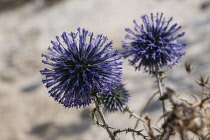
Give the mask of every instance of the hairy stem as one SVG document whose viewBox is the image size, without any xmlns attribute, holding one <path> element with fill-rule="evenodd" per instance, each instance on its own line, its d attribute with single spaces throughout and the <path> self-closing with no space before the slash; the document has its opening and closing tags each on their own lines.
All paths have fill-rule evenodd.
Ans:
<svg viewBox="0 0 210 140">
<path fill-rule="evenodd" d="M 158 68 L 156 65 L 155 74 L 157 80 L 158 86 L 158 87 L 160 95 L 160 97 L 163 95 L 161 83 L 160 75 L 159 74 Z M 166 112 L 165 105 L 165 104 L 164 100 L 160 101 L 162 102 L 163 116 L 164 120 L 165 123 L 165 116 L 164 116 Z"/>
<path fill-rule="evenodd" d="M 102 110 L 101 107 L 100 107 L 97 99 L 95 99 L 95 103 L 97 112 L 98 112 L 103 123 L 103 125 L 104 125 L 106 130 L 109 135 L 109 137 L 112 139 L 110 140 L 115 140 L 115 136 L 114 136 L 112 131 L 109 129 L 109 125 L 108 125 Z"/>
</svg>

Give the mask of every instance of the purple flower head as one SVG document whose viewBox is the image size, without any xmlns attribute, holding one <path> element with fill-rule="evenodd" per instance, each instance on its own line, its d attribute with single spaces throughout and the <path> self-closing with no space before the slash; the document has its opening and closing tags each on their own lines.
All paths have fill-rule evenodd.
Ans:
<svg viewBox="0 0 210 140">
<path fill-rule="evenodd" d="M 101 101 L 104 106 L 104 109 L 109 112 L 115 112 L 119 110 L 122 111 L 124 107 L 128 104 L 128 102 L 130 95 L 129 95 L 127 90 L 125 89 L 123 84 L 121 84 L 118 86 L 109 93 L 105 92 L 105 94 L 102 94 L 101 97 Z"/>
<path fill-rule="evenodd" d="M 172 18 L 168 19 L 163 18 L 163 13 L 154 15 L 153 16 L 152 12 L 150 17 L 147 15 L 143 15 L 141 18 L 143 22 L 143 24 L 142 25 L 138 25 L 134 19 L 135 28 L 135 32 L 134 32 L 127 28 L 125 29 L 130 35 L 126 35 L 124 38 L 132 40 L 129 42 L 122 41 L 122 45 L 124 49 L 123 54 L 124 59 L 125 58 L 131 57 L 134 59 L 130 60 L 129 59 L 130 64 L 134 66 L 136 70 L 140 70 L 142 66 L 146 72 L 154 72 L 156 67 L 157 68 L 159 69 L 166 65 L 169 69 L 170 68 L 174 65 L 179 62 L 179 60 L 185 53 L 181 48 L 187 45 L 184 43 L 180 43 L 177 39 L 184 36 L 184 32 L 174 35 L 181 27 L 176 24 L 169 26 L 172 20 Z"/>
<path fill-rule="evenodd" d="M 52 97 L 57 101 L 62 104 L 66 107 L 79 107 L 89 105 L 92 101 L 96 92 L 100 95 L 102 91 L 107 90 L 111 90 L 120 84 L 122 72 L 121 69 L 122 62 L 117 62 L 120 58 L 117 50 L 110 53 L 109 51 L 113 49 L 112 46 L 112 42 L 106 43 L 108 39 L 102 35 L 97 35 L 95 39 L 93 36 L 93 33 L 89 33 L 87 30 L 78 28 L 78 32 L 72 32 L 68 34 L 65 31 L 60 37 L 56 36 L 56 41 L 50 41 L 54 45 L 48 49 L 52 55 L 48 55 L 42 54 L 42 57 L 45 57 L 46 60 L 41 61 L 46 64 L 52 67 L 40 71 L 42 75 L 44 75 L 43 83 L 45 83 L 47 88 L 50 88 L 49 92 Z"/>
</svg>

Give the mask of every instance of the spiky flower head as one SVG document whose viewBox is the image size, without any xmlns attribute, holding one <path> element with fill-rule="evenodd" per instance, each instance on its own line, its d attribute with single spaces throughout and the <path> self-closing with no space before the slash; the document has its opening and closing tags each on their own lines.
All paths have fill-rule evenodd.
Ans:
<svg viewBox="0 0 210 140">
<path fill-rule="evenodd" d="M 142 25 L 138 25 L 136 21 L 134 19 L 135 28 L 135 32 L 134 32 L 127 28 L 125 29 L 130 35 L 126 35 L 124 38 L 132 40 L 129 42 L 122 41 L 122 45 L 124 49 L 123 54 L 124 59 L 125 58 L 131 57 L 134 59 L 130 60 L 129 59 L 130 64 L 134 66 L 136 70 L 140 70 L 142 66 L 146 72 L 153 72 L 157 69 L 161 69 L 164 66 L 168 66 L 166 67 L 170 68 L 174 65 L 179 62 L 180 58 L 186 53 L 182 50 L 182 48 L 187 45 L 184 43 L 180 43 L 177 39 L 184 36 L 185 33 L 183 32 L 176 35 L 174 34 L 182 27 L 176 25 L 178 24 L 174 24 L 171 26 L 168 25 L 172 22 L 172 17 L 168 19 L 167 19 L 163 17 L 163 13 L 154 15 L 152 12 L 150 17 L 147 15 L 143 15 L 141 18 L 143 22 L 143 24 Z"/>
<path fill-rule="evenodd" d="M 120 65 L 122 65 L 122 62 L 117 62 L 120 58 L 117 50 L 110 53 L 110 50 L 112 50 L 112 42 L 106 43 L 108 39 L 102 35 L 97 35 L 95 39 L 93 36 L 93 33 L 89 33 L 87 30 L 78 28 L 78 30 L 76 33 L 72 32 L 68 34 L 65 31 L 60 37 L 56 35 L 56 41 L 50 41 L 54 45 L 48 49 L 52 55 L 48 55 L 42 54 L 42 55 L 46 60 L 41 61 L 46 64 L 52 67 L 40 71 L 42 75 L 46 77 L 43 81 L 46 85 L 47 88 L 51 88 L 49 91 L 50 95 L 57 101 L 62 104 L 66 107 L 79 107 L 89 105 L 92 101 L 96 92 L 99 96 L 103 90 L 111 90 L 117 86 L 121 81 L 121 75 L 122 73 Z"/>
<path fill-rule="evenodd" d="M 128 104 L 128 102 L 130 95 L 129 95 L 127 90 L 125 88 L 123 84 L 120 84 L 120 85 L 111 91 L 110 94 L 108 94 L 106 93 L 101 95 L 101 101 L 104 106 L 104 109 L 109 112 L 115 112 L 120 110 L 121 111 L 122 111 L 124 107 Z"/>
</svg>

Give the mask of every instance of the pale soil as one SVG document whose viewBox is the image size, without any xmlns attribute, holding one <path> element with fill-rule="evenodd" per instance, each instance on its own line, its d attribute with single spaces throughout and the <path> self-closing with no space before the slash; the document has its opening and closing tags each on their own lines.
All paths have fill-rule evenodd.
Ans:
<svg viewBox="0 0 210 140">
<path fill-rule="evenodd" d="M 205 0 L 200 0 L 127 0 L 66 0 L 59 2 L 48 4 L 42 0 L 34 0 L 23 5 L 14 6 L 8 10 L 1 10 L 0 17 L 0 116 L 0 140 L 109 140 L 105 130 L 94 125 L 91 121 L 88 115 L 94 106 L 78 109 L 66 109 L 61 105 L 56 102 L 48 95 L 47 90 L 41 82 L 41 77 L 39 70 L 45 68 L 41 61 L 41 53 L 46 53 L 51 40 L 54 40 L 56 35 L 61 35 L 63 31 L 69 32 L 74 31 L 79 27 L 83 27 L 96 34 L 104 34 L 114 41 L 114 47 L 121 50 L 121 41 L 124 40 L 125 33 L 124 28 L 129 27 L 133 29 L 133 19 L 135 19 L 140 23 L 141 21 L 139 17 L 144 14 L 149 14 L 152 12 L 163 12 L 166 17 L 173 16 L 175 22 L 183 26 L 182 31 L 187 32 L 183 40 L 189 44 L 185 49 L 187 53 L 183 58 L 181 63 L 177 64 L 173 69 L 167 72 L 168 78 L 164 85 L 174 88 L 179 93 L 189 93 L 189 80 L 184 69 L 184 62 L 190 60 L 195 66 L 195 70 L 192 74 L 193 78 L 197 78 L 201 75 L 210 76 L 209 70 L 210 66 L 209 54 L 210 50 L 210 5 L 204 6 Z M 157 89 L 153 79 L 146 73 L 134 71 L 134 68 L 129 66 L 126 59 L 123 66 L 123 80 L 131 95 L 130 105 L 131 109 L 138 113 L 141 110 L 148 99 Z M 116 113 L 118 114 L 106 114 L 107 119 L 111 126 L 120 128 L 133 127 L 136 121 L 133 117 L 129 120 L 128 114 Z M 156 97 L 147 111 L 155 121 L 161 115 L 160 106 Z M 131 140 L 131 134 L 122 133 L 119 137 L 122 140 Z"/>
</svg>

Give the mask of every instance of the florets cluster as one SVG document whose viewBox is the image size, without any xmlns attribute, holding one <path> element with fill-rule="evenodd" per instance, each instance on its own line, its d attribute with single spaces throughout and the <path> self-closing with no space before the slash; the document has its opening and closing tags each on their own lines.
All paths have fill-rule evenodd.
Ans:
<svg viewBox="0 0 210 140">
<path fill-rule="evenodd" d="M 166 66 L 170 68 L 174 65 L 179 62 L 180 58 L 186 53 L 181 49 L 187 44 L 183 43 L 180 43 L 177 39 L 181 37 L 186 33 L 183 32 L 179 34 L 175 35 L 174 34 L 182 27 L 180 26 L 177 27 L 177 24 L 173 24 L 172 26 L 169 26 L 172 20 L 172 18 L 167 19 L 163 17 L 163 13 L 154 15 L 153 16 L 152 12 L 150 17 L 147 15 L 143 15 L 141 18 L 143 22 L 143 24 L 142 25 L 138 25 L 134 19 L 135 28 L 135 32 L 134 32 L 127 28 L 125 29 L 130 35 L 126 35 L 125 38 L 130 40 L 132 41 L 128 42 L 123 41 L 122 44 L 123 48 L 125 49 L 123 53 L 124 58 L 132 57 L 134 59 L 130 60 L 129 59 L 130 64 L 134 66 L 136 70 L 140 70 L 142 66 L 146 72 L 154 72 L 156 68 L 160 69 L 164 66 Z"/>
<path fill-rule="evenodd" d="M 129 98 L 130 96 L 128 92 L 125 88 L 123 84 L 120 84 L 120 85 L 111 91 L 110 94 L 106 94 L 108 93 L 102 95 L 101 98 L 102 104 L 104 105 L 104 109 L 109 112 L 111 112 L 122 111 L 124 107 L 128 104 Z"/>
<path fill-rule="evenodd" d="M 112 50 L 112 42 L 106 43 L 108 39 L 102 35 L 97 35 L 95 39 L 93 36 L 93 33 L 89 33 L 87 30 L 78 28 L 78 32 L 72 32 L 68 34 L 65 31 L 60 37 L 56 36 L 57 41 L 50 41 L 54 46 L 47 49 L 51 52 L 51 55 L 47 55 L 43 54 L 42 55 L 46 60 L 41 61 L 46 64 L 52 67 L 40 71 L 42 75 L 46 77 L 43 81 L 46 85 L 47 88 L 51 88 L 49 91 L 50 95 L 57 101 L 62 104 L 66 107 L 77 107 L 89 105 L 92 101 L 96 93 L 100 95 L 102 91 L 106 90 L 109 91 L 116 87 L 121 81 L 121 75 L 122 73 L 120 65 L 122 65 L 122 62 L 117 62 L 120 58 L 117 50 L 110 53 L 110 50 Z"/>
</svg>

